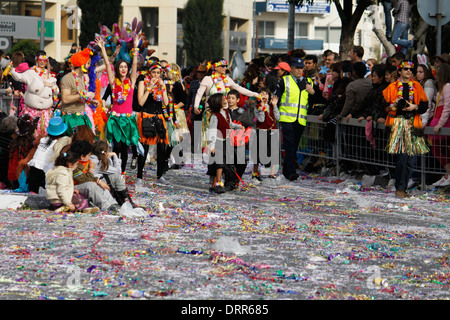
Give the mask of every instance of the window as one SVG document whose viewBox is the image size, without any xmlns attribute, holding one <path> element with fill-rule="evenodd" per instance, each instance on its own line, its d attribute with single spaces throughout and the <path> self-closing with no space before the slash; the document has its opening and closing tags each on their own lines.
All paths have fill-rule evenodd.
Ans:
<svg viewBox="0 0 450 320">
<path fill-rule="evenodd" d="M 142 30 L 145 34 L 146 38 L 149 42 L 149 45 L 158 45 L 159 18 L 159 7 L 142 7 L 141 10 L 142 19 L 143 23 Z"/>
<path fill-rule="evenodd" d="M 19 3 L 16 1 L 0 1 L 0 14 L 3 15 L 20 15 L 20 10 Z"/>
<path fill-rule="evenodd" d="M 275 35 L 275 22 L 273 21 L 259 21 L 258 24 L 258 33 L 260 37 L 274 37 Z"/>
<path fill-rule="evenodd" d="M 300 22 L 295 22 L 295 38 L 307 38 L 308 36 L 308 23 Z"/>
<path fill-rule="evenodd" d="M 322 40 L 326 43 L 340 43 L 341 29 L 340 27 L 329 27 L 331 28 L 325 27 L 316 27 L 315 30 L 315 39 Z"/>
</svg>

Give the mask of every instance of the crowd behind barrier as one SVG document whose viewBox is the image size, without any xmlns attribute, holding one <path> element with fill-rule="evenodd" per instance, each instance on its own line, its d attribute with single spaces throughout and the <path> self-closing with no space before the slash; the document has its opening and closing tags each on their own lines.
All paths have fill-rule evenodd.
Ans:
<svg viewBox="0 0 450 320">
<path fill-rule="evenodd" d="M 308 118 L 308 125 L 299 147 L 299 164 L 303 171 L 313 173 L 332 174 L 338 177 L 346 173 L 361 177 L 365 175 L 374 176 L 384 176 L 388 179 L 392 178 L 392 172 L 395 167 L 395 155 L 389 154 L 386 150 L 388 139 L 385 125 L 381 123 L 369 123 L 365 120 L 359 121 L 355 119 L 345 120 L 340 120 L 331 132 L 325 128 L 327 124 L 311 114 Z M 419 186 L 423 190 L 427 190 L 427 186 L 431 185 L 446 173 L 445 169 L 435 158 L 431 153 L 416 157 L 414 165 L 414 173 L 410 183 L 410 188 Z M 424 135 L 438 137 L 435 147 L 440 148 L 447 148 L 450 135 L 450 128 L 442 128 L 439 135 L 435 135 L 432 127 L 425 127 Z"/>
<path fill-rule="evenodd" d="M 140 55 L 141 40 L 137 34 L 130 44 L 135 47 L 129 51 L 130 62 L 118 57 L 120 46 L 113 53 L 107 52 L 105 39 L 99 37 L 87 48 L 70 53 L 63 63 L 56 62 L 41 51 L 27 58 L 19 52 L 7 56 L 2 53 L 2 86 L 0 100 L 2 113 L 0 161 L 3 165 L 0 179 L 3 188 L 36 193 L 47 185 L 46 175 L 52 167 L 44 164 L 74 167 L 74 193 L 82 193 L 94 208 L 117 210 L 119 204 L 131 199 L 123 185 L 114 184 L 128 169 L 136 170 L 137 184 L 144 183 L 143 168 L 150 163 L 156 162 L 158 183 L 168 183 L 165 176 L 168 170 L 182 168 L 190 151 L 185 146 L 189 136 L 193 152 L 209 154 L 208 173 L 211 183 L 210 191 L 221 193 L 233 190 L 239 185 L 248 165 L 252 163 L 251 182 L 262 181 L 260 166 L 271 167 L 269 179 L 281 175 L 292 182 L 299 178 L 298 170 L 317 172 L 323 168 L 335 168 L 337 176 L 342 172 L 388 176 L 402 182 L 396 185 L 398 197 L 407 197 L 405 179 L 410 189 L 414 185 L 444 187 L 450 185 L 450 157 L 448 143 L 450 132 L 450 74 L 448 54 L 432 57 L 409 50 L 406 56 L 400 49 L 392 56 L 383 55 L 381 61 L 374 59 L 363 60 L 364 48 L 354 45 L 348 53 L 348 60 L 342 60 L 338 53 L 326 49 L 321 56 L 310 55 L 300 48 L 284 54 L 265 55 L 252 59 L 238 78 L 232 80 L 229 62 L 221 58 L 184 68 L 151 55 Z M 239 145 L 249 149 L 249 136 L 257 142 L 257 156 L 237 162 Z M 261 152 L 272 155 L 279 152 L 282 164 L 279 171 L 275 162 L 264 163 Z M 58 157 L 77 158 L 70 147 L 78 140 L 88 141 L 88 146 L 74 146 L 79 158 L 76 165 Z M 95 144 L 99 141 L 107 141 L 110 150 L 95 154 Z M 210 161 L 221 156 L 231 140 L 234 150 L 220 161 Z M 61 207 L 62 199 L 52 200 Z M 93 164 L 90 155 L 99 162 Z M 279 144 L 272 142 L 279 137 Z"/>
</svg>

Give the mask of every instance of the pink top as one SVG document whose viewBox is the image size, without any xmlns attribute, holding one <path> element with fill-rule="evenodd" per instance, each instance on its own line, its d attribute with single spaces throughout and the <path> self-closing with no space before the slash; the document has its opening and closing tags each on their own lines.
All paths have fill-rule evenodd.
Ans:
<svg viewBox="0 0 450 320">
<path fill-rule="evenodd" d="M 444 87 L 438 103 L 438 107 L 437 105 L 436 108 L 440 107 L 444 107 L 441 115 L 439 121 L 438 125 L 443 128 L 447 122 L 450 118 L 450 83 L 447 83 Z M 437 93 L 437 96 L 439 96 L 439 93 Z"/>
<path fill-rule="evenodd" d="M 117 96 L 113 101 L 113 105 L 111 109 L 111 112 L 115 112 L 120 114 L 124 114 L 129 113 L 130 115 L 133 111 L 132 104 L 133 106 L 133 96 L 134 88 L 130 88 L 129 91 L 128 95 L 125 101 L 121 104 L 120 105 L 117 101 Z"/>
</svg>

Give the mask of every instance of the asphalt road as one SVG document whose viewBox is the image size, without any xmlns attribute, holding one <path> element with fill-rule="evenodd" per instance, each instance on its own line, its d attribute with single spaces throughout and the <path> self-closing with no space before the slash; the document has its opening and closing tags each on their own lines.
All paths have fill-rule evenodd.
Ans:
<svg viewBox="0 0 450 320">
<path fill-rule="evenodd" d="M 196 165 L 168 171 L 169 185 L 155 184 L 155 172 L 150 166 L 146 173 L 144 187 L 136 187 L 134 183 L 135 173 L 130 170 L 127 181 L 136 203 L 144 207 L 146 211 L 124 211 L 119 215 L 103 212 L 93 215 L 81 214 L 59 214 L 46 210 L 1 210 L 0 218 L 0 300 L 173 300 L 186 302 L 208 300 L 218 301 L 339 300 L 433 300 L 450 299 L 450 217 L 449 196 L 438 190 L 423 192 L 415 191 L 412 198 L 403 200 L 395 198 L 392 191 L 378 187 L 362 188 L 356 181 L 303 175 L 296 182 L 265 180 L 258 186 L 249 186 L 221 195 L 209 194 L 205 165 Z M 0 201 L 14 195 L 3 192 Z M 243 182 L 250 181 L 247 173 Z"/>
</svg>

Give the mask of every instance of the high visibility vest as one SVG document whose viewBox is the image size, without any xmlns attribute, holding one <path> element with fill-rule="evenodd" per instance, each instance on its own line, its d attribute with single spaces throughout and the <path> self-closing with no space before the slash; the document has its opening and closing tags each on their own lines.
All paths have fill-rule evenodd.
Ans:
<svg viewBox="0 0 450 320">
<path fill-rule="evenodd" d="M 300 91 L 295 79 L 292 75 L 283 77 L 285 89 L 281 98 L 280 103 L 279 112 L 280 110 L 280 122 L 286 122 L 291 123 L 297 120 L 301 125 L 306 126 L 307 122 L 307 114 L 309 93 L 305 90 Z M 312 86 L 313 84 L 311 78 L 306 78 L 308 83 Z"/>
</svg>

